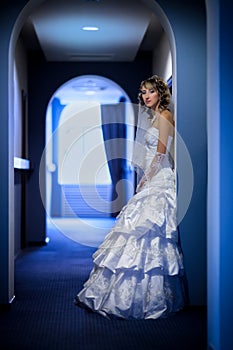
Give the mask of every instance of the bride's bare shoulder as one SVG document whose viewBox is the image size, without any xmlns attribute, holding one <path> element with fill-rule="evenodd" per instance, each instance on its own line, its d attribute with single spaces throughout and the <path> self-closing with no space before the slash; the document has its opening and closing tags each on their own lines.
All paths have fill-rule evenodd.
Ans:
<svg viewBox="0 0 233 350">
<path fill-rule="evenodd" d="M 173 125 L 174 125 L 174 121 L 173 116 L 170 110 L 167 109 L 160 112 L 160 117 L 161 117 L 168 121 Z"/>
</svg>

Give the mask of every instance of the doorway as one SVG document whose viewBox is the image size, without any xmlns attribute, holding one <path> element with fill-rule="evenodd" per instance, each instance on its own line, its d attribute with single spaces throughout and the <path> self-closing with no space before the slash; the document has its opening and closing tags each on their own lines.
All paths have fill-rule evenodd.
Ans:
<svg viewBox="0 0 233 350">
<path fill-rule="evenodd" d="M 48 218 L 47 226 L 53 224 L 59 226 L 60 230 L 71 238 L 77 240 L 75 232 L 80 223 L 85 226 L 89 223 L 98 236 L 102 226 L 107 234 L 106 227 L 109 229 L 114 222 L 116 216 L 132 195 L 134 191 L 134 173 L 131 163 L 135 126 L 134 108 L 126 92 L 114 82 L 104 77 L 95 75 L 84 75 L 70 80 L 59 88 L 52 97 L 47 108 L 46 119 L 46 145 L 45 149 L 46 169 L 46 185 L 45 206 Z M 85 241 L 91 242 L 85 234 Z M 104 234 L 100 234 L 102 240 Z"/>
</svg>

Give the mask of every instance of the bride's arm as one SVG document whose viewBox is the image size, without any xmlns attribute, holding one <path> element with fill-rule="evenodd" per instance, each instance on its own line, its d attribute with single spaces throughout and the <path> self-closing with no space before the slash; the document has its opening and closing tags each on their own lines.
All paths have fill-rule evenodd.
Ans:
<svg viewBox="0 0 233 350">
<path fill-rule="evenodd" d="M 163 160 L 165 156 L 166 152 L 167 142 L 169 134 L 172 134 L 172 132 L 174 125 L 173 118 L 171 112 L 167 110 L 161 112 L 158 122 L 159 136 L 157 148 L 155 155 L 148 170 L 145 173 L 138 185 L 136 191 L 138 192 L 141 187 L 143 186 L 146 181 L 151 180 L 152 177 L 161 169 Z"/>
<path fill-rule="evenodd" d="M 167 110 L 163 110 L 165 111 L 162 111 L 159 117 L 158 123 L 159 135 L 158 143 L 157 148 L 157 153 L 166 154 L 167 141 L 168 139 L 169 134 L 173 134 L 172 130 L 174 126 L 173 118 L 171 112 Z M 152 164 L 154 160 L 155 159 L 153 159 Z"/>
<path fill-rule="evenodd" d="M 157 149 L 154 157 L 148 170 L 149 171 L 145 173 L 149 181 L 150 180 L 152 176 L 160 170 L 162 163 L 166 153 L 167 143 L 169 134 L 172 135 L 173 133 L 174 122 L 173 119 L 171 112 L 168 110 L 163 110 L 159 116 L 158 123 L 159 135 Z"/>
<path fill-rule="evenodd" d="M 172 116 L 170 111 L 166 110 L 161 112 L 159 116 L 158 122 L 159 136 L 157 148 L 154 158 L 153 158 L 149 168 L 147 170 L 145 174 L 147 180 L 151 180 L 152 177 L 161 169 L 162 165 L 167 149 L 167 143 L 168 137 L 171 132 L 171 126 Z"/>
</svg>

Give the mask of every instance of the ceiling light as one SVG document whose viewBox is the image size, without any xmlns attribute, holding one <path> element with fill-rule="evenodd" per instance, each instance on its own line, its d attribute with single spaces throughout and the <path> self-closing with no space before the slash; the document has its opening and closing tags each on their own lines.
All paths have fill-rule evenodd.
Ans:
<svg viewBox="0 0 233 350">
<path fill-rule="evenodd" d="M 102 85 L 102 82 L 100 82 L 93 80 L 89 79 L 89 80 L 77 83 L 72 85 L 72 87 L 74 90 L 86 92 L 88 91 L 88 92 L 92 91 L 96 92 L 105 90 L 108 87 L 104 85 Z"/>
<path fill-rule="evenodd" d="M 83 29 L 81 30 L 88 31 L 97 31 L 100 29 L 96 26 L 85 26 L 81 28 Z"/>
</svg>

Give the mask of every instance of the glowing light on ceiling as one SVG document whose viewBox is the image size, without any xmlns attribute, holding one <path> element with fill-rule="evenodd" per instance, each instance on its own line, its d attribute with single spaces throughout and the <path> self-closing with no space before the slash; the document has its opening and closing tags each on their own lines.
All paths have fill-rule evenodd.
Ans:
<svg viewBox="0 0 233 350">
<path fill-rule="evenodd" d="M 100 29 L 96 26 L 85 26 L 81 28 L 83 29 L 81 30 L 88 31 L 97 31 Z"/>
</svg>

